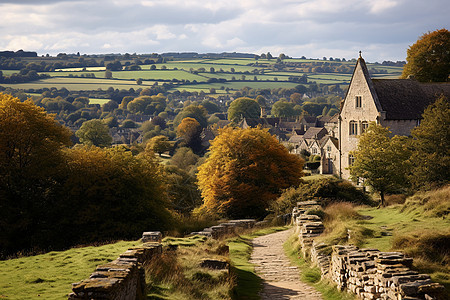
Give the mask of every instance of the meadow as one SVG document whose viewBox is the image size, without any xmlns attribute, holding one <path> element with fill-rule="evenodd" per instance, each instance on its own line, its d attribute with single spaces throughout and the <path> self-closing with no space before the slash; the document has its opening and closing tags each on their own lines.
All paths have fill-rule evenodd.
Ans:
<svg viewBox="0 0 450 300">
<path fill-rule="evenodd" d="M 136 80 L 140 78 L 144 80 L 141 87 L 151 86 L 156 82 L 170 82 L 176 85 L 175 89 L 190 91 L 203 91 L 208 94 L 211 88 L 219 90 L 222 86 L 231 90 L 238 90 L 244 87 L 259 88 L 293 88 L 299 83 L 290 81 L 289 77 L 294 76 L 299 77 L 306 73 L 308 77 L 308 84 L 313 81 L 318 84 L 333 85 L 338 84 L 344 87 L 349 84 L 352 73 L 322 73 L 306 72 L 308 68 L 304 67 L 298 68 L 289 67 L 279 68 L 282 64 L 275 68 L 276 59 L 262 59 L 256 60 L 252 58 L 216 58 L 214 59 L 170 60 L 163 63 L 141 65 L 141 70 L 131 71 L 112 71 L 112 79 L 105 79 L 105 67 L 70 68 L 60 69 L 53 72 L 41 72 L 52 77 L 47 79 L 27 83 L 9 84 L 2 84 L 2 86 L 18 89 L 36 89 L 47 87 L 66 88 L 72 91 L 106 89 L 112 87 L 116 89 L 128 89 L 138 87 Z M 401 74 L 403 68 L 368 63 L 369 70 L 374 68 L 380 73 L 373 73 L 372 78 L 398 78 Z M 283 64 L 300 63 L 304 65 L 315 63 L 327 63 L 331 65 L 341 64 L 353 68 L 355 61 L 338 62 L 334 61 L 325 61 L 314 59 L 285 59 Z M 19 72 L 19 70 L 3 70 L 4 76 Z M 210 79 L 226 80 L 226 82 L 217 84 Z M 194 80 L 199 85 L 191 85 Z M 151 70 L 153 65 L 157 69 Z M 96 78 L 91 78 L 93 73 Z"/>
</svg>

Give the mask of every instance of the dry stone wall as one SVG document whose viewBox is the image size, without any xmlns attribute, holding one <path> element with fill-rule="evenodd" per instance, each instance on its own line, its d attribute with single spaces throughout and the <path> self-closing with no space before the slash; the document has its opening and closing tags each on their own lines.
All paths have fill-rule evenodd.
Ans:
<svg viewBox="0 0 450 300">
<path fill-rule="evenodd" d="M 222 223 L 218 225 L 206 228 L 202 231 L 198 232 L 192 232 L 189 236 L 200 235 L 210 237 L 216 239 L 218 239 L 227 235 L 235 234 L 241 230 L 252 228 L 257 224 L 256 220 L 252 219 L 243 219 L 241 220 L 231 220 L 225 223 Z"/>
<path fill-rule="evenodd" d="M 361 299 L 374 300 L 418 300 L 447 299 L 444 287 L 437 283 L 433 283 L 429 275 L 410 270 L 414 259 L 406 257 L 402 252 L 382 252 L 377 249 L 361 249 L 352 245 L 333 245 L 331 256 L 325 250 L 331 246 L 313 240 L 323 232 L 324 227 L 318 216 L 305 214 L 312 209 L 316 210 L 314 201 L 298 203 L 292 214 L 302 248 L 303 257 L 309 257 L 312 263 L 321 269 L 322 278 L 327 278 L 336 284 L 339 290 L 354 293 Z"/>
<path fill-rule="evenodd" d="M 112 262 L 98 266 L 88 279 L 72 284 L 72 292 L 67 299 L 72 300 L 103 299 L 126 300 L 135 300 L 146 299 L 145 286 L 146 288 L 144 264 L 153 258 L 162 253 L 162 246 L 158 243 L 144 243 L 142 246 L 129 249 Z"/>
<path fill-rule="evenodd" d="M 162 253 L 163 249 L 160 243 L 162 239 L 161 232 L 155 231 L 143 233 L 142 238 L 143 245 L 129 249 L 112 262 L 98 266 L 89 278 L 77 283 L 72 283 L 72 291 L 67 298 L 70 300 L 88 300 L 97 299 L 120 300 L 137 300 L 146 299 L 146 291 L 145 272 L 144 268 L 145 264 Z M 227 235 L 234 234 L 242 230 L 252 228 L 259 225 L 265 225 L 262 223 L 258 223 L 252 219 L 245 219 L 241 220 L 233 220 L 214 226 L 207 228 L 200 232 L 194 232 L 189 235 L 202 235 L 217 239 Z M 226 262 L 209 261 L 204 264 L 214 264 L 216 269 Z M 228 268 L 227 264 L 224 268 Z"/>
</svg>

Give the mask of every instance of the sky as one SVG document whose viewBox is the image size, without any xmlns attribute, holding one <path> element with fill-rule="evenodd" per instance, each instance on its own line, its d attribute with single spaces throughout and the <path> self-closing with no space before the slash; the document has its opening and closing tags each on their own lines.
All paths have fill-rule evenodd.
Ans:
<svg viewBox="0 0 450 300">
<path fill-rule="evenodd" d="M 371 62 L 406 60 L 406 50 L 424 33 L 444 28 L 450 29 L 450 0 L 0 0 L 0 51 L 13 50 L 35 51 L 39 54 L 77 53 L 86 54 L 191 52 L 205 53 L 238 52 L 258 54 L 270 52 L 275 57 L 281 53 L 293 57 L 321 58 L 327 57 L 352 59 L 357 57 L 360 50 L 365 60 Z"/>
</svg>

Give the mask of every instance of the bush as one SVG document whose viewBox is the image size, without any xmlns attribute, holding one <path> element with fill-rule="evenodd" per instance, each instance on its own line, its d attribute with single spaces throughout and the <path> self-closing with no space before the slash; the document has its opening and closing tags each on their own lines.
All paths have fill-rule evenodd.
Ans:
<svg viewBox="0 0 450 300">
<path fill-rule="evenodd" d="M 395 194 L 391 195 L 386 195 L 385 200 L 387 206 L 391 205 L 400 204 L 404 204 L 406 200 L 406 195 L 402 194 Z"/>
<path fill-rule="evenodd" d="M 374 204 L 366 194 L 347 181 L 331 178 L 320 179 L 322 180 L 310 181 L 305 181 L 300 184 L 299 187 L 286 189 L 283 193 L 271 207 L 270 211 L 280 214 L 290 213 L 293 207 L 300 201 L 318 200 L 320 204 L 324 207 L 333 202 L 350 202 L 355 204 L 374 205 Z"/>
</svg>

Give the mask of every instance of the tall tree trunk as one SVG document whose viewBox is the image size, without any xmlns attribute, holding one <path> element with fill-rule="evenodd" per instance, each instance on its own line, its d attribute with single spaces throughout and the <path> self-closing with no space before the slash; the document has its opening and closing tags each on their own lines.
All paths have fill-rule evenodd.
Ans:
<svg viewBox="0 0 450 300">
<path fill-rule="evenodd" d="M 384 207 L 385 205 L 385 200 L 384 195 L 385 197 L 384 191 L 380 191 L 380 196 L 381 200 L 380 203 L 380 207 Z"/>
</svg>

